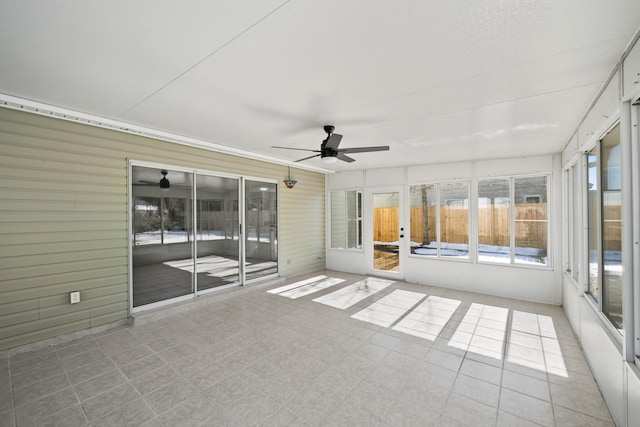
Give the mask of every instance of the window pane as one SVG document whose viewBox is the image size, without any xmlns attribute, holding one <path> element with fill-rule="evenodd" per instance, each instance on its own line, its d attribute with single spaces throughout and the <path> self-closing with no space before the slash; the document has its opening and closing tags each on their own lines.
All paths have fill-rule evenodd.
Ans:
<svg viewBox="0 0 640 427">
<path fill-rule="evenodd" d="M 618 329 L 622 329 L 622 276 L 621 253 L 622 248 L 621 241 L 621 167 L 619 125 L 603 138 L 601 147 L 602 193 L 602 263 L 603 267 L 602 276 L 602 311 Z"/>
<path fill-rule="evenodd" d="M 418 185 L 411 187 L 410 191 L 411 207 L 411 216 L 410 220 L 411 228 L 411 253 L 416 255 L 433 256 L 437 255 L 436 215 L 437 189 L 437 185 Z"/>
<path fill-rule="evenodd" d="M 575 280 L 578 280 L 582 261 L 580 255 L 580 251 L 576 249 L 579 248 L 583 237 L 582 236 L 581 221 L 578 219 L 581 217 L 582 207 L 581 202 L 580 204 L 582 187 L 578 175 L 578 166 L 574 165 L 572 168 L 573 174 L 573 191 L 572 195 L 573 213 L 572 217 L 573 225 L 573 252 L 572 273 Z"/>
<path fill-rule="evenodd" d="M 246 281 L 277 273 L 278 250 L 277 207 L 277 187 L 275 183 L 246 180 L 245 185 L 245 275 Z"/>
<path fill-rule="evenodd" d="M 510 263 L 510 203 L 509 180 L 501 178 L 495 179 L 482 179 L 478 183 L 478 260 L 491 262 Z"/>
<path fill-rule="evenodd" d="M 564 171 L 564 192 L 566 197 L 564 200 L 566 218 L 564 219 L 565 223 L 565 233 L 564 238 L 566 246 L 566 257 L 563 261 L 565 264 L 565 271 L 571 273 L 573 272 L 573 224 L 574 218 L 572 193 L 573 189 L 573 174 L 574 170 L 573 167 Z"/>
<path fill-rule="evenodd" d="M 348 191 L 333 191 L 330 193 L 331 211 L 331 247 L 338 249 L 358 249 L 362 247 L 361 221 L 361 192 L 356 190 Z"/>
<path fill-rule="evenodd" d="M 440 256 L 447 257 L 459 257 L 468 258 L 469 254 L 469 189 L 468 182 L 440 183 Z"/>
<path fill-rule="evenodd" d="M 196 204 L 197 210 L 196 214 L 197 222 L 196 236 L 197 240 L 197 262 L 196 266 L 197 278 L 197 290 L 202 290 L 239 282 L 239 227 L 238 194 L 239 181 L 235 179 L 203 175 L 196 175 Z"/>
<path fill-rule="evenodd" d="M 194 291 L 193 270 L 193 174 L 185 172 L 132 166 L 132 191 L 134 239 L 134 245 L 132 249 L 132 258 L 133 306 L 137 307 L 189 294 Z M 167 180 L 167 186 L 160 187 L 161 178 Z"/>
<path fill-rule="evenodd" d="M 588 242 L 589 276 L 588 291 L 596 301 L 600 299 L 599 290 L 599 227 L 598 220 L 599 216 L 598 211 L 598 177 L 597 154 L 597 147 L 588 153 Z"/>
<path fill-rule="evenodd" d="M 548 261 L 547 252 L 548 248 L 547 243 L 548 232 L 547 225 L 548 218 L 547 197 L 547 176 L 537 176 L 533 177 L 514 178 L 515 222 L 515 263 L 546 265 Z"/>
<path fill-rule="evenodd" d="M 347 216 L 346 193 L 345 191 L 333 191 L 330 193 L 331 213 L 331 248 L 341 248 L 343 249 L 347 247 Z"/>
<path fill-rule="evenodd" d="M 359 240 L 359 236 L 358 215 L 360 210 L 359 207 L 359 197 L 360 193 L 356 191 L 346 191 L 347 213 L 347 248 L 360 248 Z"/>
</svg>

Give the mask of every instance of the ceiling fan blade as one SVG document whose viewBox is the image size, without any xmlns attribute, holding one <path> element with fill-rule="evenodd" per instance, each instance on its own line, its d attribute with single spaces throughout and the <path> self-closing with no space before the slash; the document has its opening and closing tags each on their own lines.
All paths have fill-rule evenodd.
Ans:
<svg viewBox="0 0 640 427">
<path fill-rule="evenodd" d="M 389 146 L 372 146 L 370 147 L 359 147 L 340 149 L 336 150 L 340 153 L 357 153 L 368 152 L 383 151 L 387 151 L 389 150 Z"/>
<path fill-rule="evenodd" d="M 301 159 L 295 161 L 295 162 L 299 162 L 310 159 L 312 158 L 321 156 L 321 154 L 318 154 L 314 155 Z M 317 151 L 315 150 L 314 150 L 312 151 Z M 311 151 L 310 149 L 309 151 Z"/>
<path fill-rule="evenodd" d="M 272 148 L 285 149 L 302 151 L 317 152 L 319 153 L 321 151 L 319 150 L 304 149 L 288 147 L 272 146 Z"/>
<path fill-rule="evenodd" d="M 356 160 L 352 158 L 348 156 L 347 156 L 341 152 L 340 151 L 337 155 L 337 158 L 340 160 L 350 163 L 355 161 Z"/>
<path fill-rule="evenodd" d="M 329 137 L 325 145 L 324 146 L 325 149 L 328 149 L 337 150 L 343 136 L 339 134 L 332 133 Z"/>
</svg>

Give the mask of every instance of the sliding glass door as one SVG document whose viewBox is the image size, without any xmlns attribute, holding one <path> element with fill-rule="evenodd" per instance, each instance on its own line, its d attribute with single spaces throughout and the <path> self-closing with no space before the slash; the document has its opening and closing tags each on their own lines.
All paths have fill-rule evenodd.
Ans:
<svg viewBox="0 0 640 427">
<path fill-rule="evenodd" d="M 277 187 L 275 183 L 245 180 L 245 222 L 246 226 L 245 241 L 245 279 L 250 280 L 277 273 L 277 257 L 278 253 L 277 242 Z"/>
<path fill-rule="evenodd" d="M 132 176 L 132 267 L 134 289 L 133 296 L 133 307 L 149 304 L 194 293 L 193 264 L 193 209 L 193 175 L 182 171 L 141 167 L 133 167 Z"/>
<path fill-rule="evenodd" d="M 197 276 L 196 280 L 198 291 L 209 289 L 223 285 L 239 283 L 239 222 L 238 209 L 239 179 L 202 175 L 196 175 L 196 215 L 197 221 L 196 246 L 197 250 L 196 265 Z"/>
<path fill-rule="evenodd" d="M 277 273 L 277 185 L 273 182 L 263 182 L 196 172 L 131 165 L 131 220 L 132 226 L 131 251 L 133 308 L 179 299 L 189 298 L 217 287 L 242 284 L 250 280 Z"/>
</svg>

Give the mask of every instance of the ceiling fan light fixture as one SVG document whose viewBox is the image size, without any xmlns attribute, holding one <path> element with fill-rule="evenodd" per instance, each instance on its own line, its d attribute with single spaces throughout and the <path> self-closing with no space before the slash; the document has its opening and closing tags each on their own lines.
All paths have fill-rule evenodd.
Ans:
<svg viewBox="0 0 640 427">
<path fill-rule="evenodd" d="M 168 191 L 170 188 L 170 183 L 166 176 L 168 174 L 168 170 L 161 170 L 161 173 L 163 176 L 159 182 L 159 186 L 162 191 Z"/>
<path fill-rule="evenodd" d="M 336 163 L 338 159 L 337 158 L 336 156 L 323 156 L 321 158 L 323 162 L 329 164 Z"/>
</svg>

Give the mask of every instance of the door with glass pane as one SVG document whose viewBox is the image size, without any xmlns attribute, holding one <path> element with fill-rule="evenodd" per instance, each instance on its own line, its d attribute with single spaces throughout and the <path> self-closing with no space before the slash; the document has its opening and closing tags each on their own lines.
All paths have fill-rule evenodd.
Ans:
<svg viewBox="0 0 640 427">
<path fill-rule="evenodd" d="M 245 257 L 244 272 L 245 281 L 250 281 L 258 278 L 276 274 L 278 270 L 278 254 L 277 199 L 277 183 L 249 180 L 245 180 L 245 197 L 244 228 L 245 232 L 244 241 L 244 253 Z"/>
<path fill-rule="evenodd" d="M 403 222 L 404 218 L 402 212 L 401 188 L 393 187 L 371 190 L 366 193 L 370 210 L 369 226 L 370 234 L 367 239 L 369 248 L 368 252 L 369 260 L 369 272 L 373 274 L 398 278 L 402 275 L 401 263 L 404 253 L 404 240 L 406 232 Z"/>
</svg>

